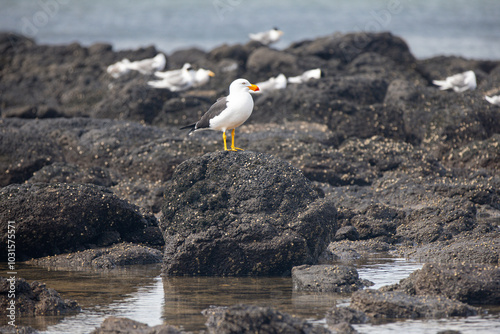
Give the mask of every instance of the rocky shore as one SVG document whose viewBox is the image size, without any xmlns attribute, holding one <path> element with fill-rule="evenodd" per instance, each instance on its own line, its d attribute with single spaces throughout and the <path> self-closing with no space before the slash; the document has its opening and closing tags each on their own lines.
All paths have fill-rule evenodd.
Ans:
<svg viewBox="0 0 500 334">
<path fill-rule="evenodd" d="M 329 329 L 316 327 L 275 310 L 242 305 L 206 311 L 208 333 L 232 333 L 259 328 L 264 324 L 293 333 L 353 332 L 352 324 L 374 322 L 378 319 L 465 316 L 482 313 L 478 305 L 498 305 L 500 273 L 500 108 L 485 101 L 484 95 L 500 95 L 500 61 L 465 59 L 451 56 L 417 60 L 402 39 L 389 33 L 336 34 L 296 43 L 281 51 L 253 42 L 240 45 L 223 45 L 207 52 L 195 49 L 183 50 L 167 55 L 167 67 L 174 70 L 189 61 L 195 68 L 211 69 L 216 75 L 207 85 L 178 93 L 146 85 L 152 76 L 133 71 L 115 79 L 106 72 L 107 66 L 128 57 L 131 61 L 154 57 L 159 51 L 153 47 L 115 52 L 109 44 L 46 46 L 16 34 L 2 33 L 0 39 L 0 242 L 6 244 L 8 220 L 16 222 L 16 238 L 23 240 L 16 249 L 18 259 L 42 266 L 81 270 L 87 268 L 112 268 L 130 264 L 162 262 L 164 275 L 294 275 L 296 288 L 353 293 L 350 307 L 334 307 L 326 317 Z M 179 127 L 197 120 L 238 76 L 256 83 L 278 75 L 295 76 L 314 68 L 320 68 L 323 77 L 255 96 L 255 109 L 247 123 L 237 129 L 238 144 L 245 152 L 222 152 L 220 133 L 197 133 L 188 137 Z M 348 262 L 380 252 L 389 252 L 428 264 L 397 285 L 376 290 L 360 290 L 369 283 L 358 281 Z M 477 89 L 460 93 L 439 90 L 431 81 L 469 70 L 476 72 Z M 119 326 L 132 333 L 183 332 L 174 328 L 154 328 L 113 317 L 94 333 L 117 333 Z M 0 249 L 0 257 L 6 258 L 6 247 Z"/>
</svg>

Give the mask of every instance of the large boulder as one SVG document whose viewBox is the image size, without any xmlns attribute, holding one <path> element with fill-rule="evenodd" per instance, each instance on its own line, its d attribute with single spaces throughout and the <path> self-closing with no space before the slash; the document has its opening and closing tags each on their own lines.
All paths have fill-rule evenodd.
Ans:
<svg viewBox="0 0 500 334">
<path fill-rule="evenodd" d="M 32 257 L 38 257 L 82 250 L 102 246 L 106 246 L 120 241 L 141 242 L 149 239 L 146 234 L 147 228 L 155 224 L 155 219 L 145 217 L 139 213 L 138 208 L 118 198 L 105 188 L 91 185 L 52 183 L 54 184 L 26 184 L 20 185 L 14 184 L 0 189 L 0 238 L 2 243 L 7 244 L 7 229 L 14 229 L 16 240 L 23 240 L 16 244 L 16 260 L 25 260 Z M 2 258 L 6 258 L 8 248 L 4 247 L 0 253 Z M 8 221 L 14 221 L 13 225 L 9 226 Z"/>
<path fill-rule="evenodd" d="M 186 161 L 179 165 L 165 191 L 165 204 L 160 224 L 165 240 L 164 272 L 169 275 L 279 275 L 290 272 L 293 266 L 315 262 L 327 245 L 336 228 L 336 210 L 332 202 L 322 198 L 320 194 L 298 169 L 285 162 L 268 155 L 251 152 L 216 152 Z"/>
</svg>

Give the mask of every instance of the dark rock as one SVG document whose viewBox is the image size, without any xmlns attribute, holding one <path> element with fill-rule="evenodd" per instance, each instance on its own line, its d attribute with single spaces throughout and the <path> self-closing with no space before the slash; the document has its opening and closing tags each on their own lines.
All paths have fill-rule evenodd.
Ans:
<svg viewBox="0 0 500 334">
<path fill-rule="evenodd" d="M 494 265 L 476 264 L 425 264 L 421 269 L 414 272 L 407 278 L 401 281 L 399 284 L 386 288 L 386 290 L 401 291 L 417 296 L 442 296 L 469 304 L 482 305 L 499 305 L 500 297 L 500 268 Z"/>
<path fill-rule="evenodd" d="M 402 39 L 387 32 L 379 33 L 374 33 L 360 32 L 362 33 L 335 34 L 309 41 L 298 43 L 285 50 L 300 55 L 314 55 L 324 59 L 338 59 L 345 63 L 349 63 L 362 53 L 371 52 L 385 56 L 400 64 L 405 64 L 409 65 L 415 63 L 415 59 L 409 50 L 408 46 Z"/>
<path fill-rule="evenodd" d="M 208 59 L 215 61 L 220 61 L 224 59 L 231 59 L 235 60 L 240 64 L 245 64 L 250 54 L 256 49 L 262 46 L 259 42 L 250 42 L 244 45 L 239 44 L 233 45 L 229 45 L 225 44 L 215 48 L 208 53 Z"/>
<path fill-rule="evenodd" d="M 4 119 L 0 121 L 1 150 L 3 154 L 0 165 L 4 172 L 0 174 L 0 179 L 6 185 L 11 183 L 38 182 L 91 183 L 108 187 L 113 187 L 113 191 L 121 197 L 139 206 L 149 213 L 159 213 L 162 200 L 162 181 L 170 178 L 176 166 L 188 156 L 198 153 L 201 145 L 191 145 L 172 133 L 182 133 L 177 129 L 162 129 L 129 122 L 73 118 L 67 119 L 29 120 L 11 119 Z"/>
<path fill-rule="evenodd" d="M 15 221 L 16 239 L 24 241 L 16 245 L 16 258 L 21 261 L 31 257 L 39 257 L 93 248 L 107 242 L 102 236 L 111 233 L 116 234 L 114 242 L 123 241 L 140 242 L 146 239 L 144 235 L 146 228 L 156 222 L 152 219 L 143 217 L 136 207 L 116 197 L 107 189 L 93 185 L 61 184 L 35 184 L 11 185 L 0 189 L 1 240 L 6 243 L 8 221 Z M 1 254 L 6 258 L 6 248 Z"/>
<path fill-rule="evenodd" d="M 337 324 L 333 325 L 330 325 L 328 328 L 337 334 L 357 334 L 358 332 L 349 324 L 345 322 Z"/>
<path fill-rule="evenodd" d="M 411 296 L 402 292 L 385 292 L 374 290 L 365 290 L 352 293 L 350 308 L 363 312 L 373 319 L 386 318 L 392 319 L 399 318 L 407 318 L 411 319 L 422 318 L 439 318 L 457 316 L 470 316 L 478 314 L 478 309 L 445 297 L 423 296 Z"/>
<path fill-rule="evenodd" d="M 404 125 L 405 134 L 409 141 L 415 144 L 425 143 L 425 145 L 435 150 L 436 154 L 445 157 L 448 149 L 461 147 L 475 140 L 484 140 L 495 134 L 500 126 L 500 122 L 498 118 L 498 108 L 490 104 L 484 100 L 484 95 L 476 91 L 469 91 L 459 94 L 453 92 L 441 91 L 435 87 L 417 86 L 409 82 L 395 80 L 388 87 L 384 103 L 390 108 L 401 114 Z"/>
<path fill-rule="evenodd" d="M 38 132 L 25 131 L 21 127 L 9 126 L 9 122 L 0 120 L 0 155 L 3 159 L 0 159 L 0 186 L 5 186 L 12 183 L 21 183 L 31 177 L 35 171 L 39 170 L 44 166 L 64 159 L 60 148 L 52 138 L 47 138 Z"/>
<path fill-rule="evenodd" d="M 120 243 L 107 248 L 102 248 L 90 249 L 74 253 L 58 255 L 29 260 L 27 264 L 52 268 L 77 270 L 96 269 L 113 269 L 121 266 L 149 264 L 154 263 L 161 263 L 163 255 L 161 251 L 149 247 L 125 243 Z M 111 238 L 109 243 L 119 241 L 120 235 L 116 232 L 115 239 Z"/>
<path fill-rule="evenodd" d="M 364 288 L 362 287 L 373 285 L 373 283 L 366 280 L 359 279 L 357 271 L 354 267 L 339 265 L 304 265 L 292 268 L 292 278 L 294 290 L 303 291 L 328 292 L 345 293 L 349 293 Z"/>
<path fill-rule="evenodd" d="M 116 176 L 111 173 L 109 169 L 99 167 L 81 168 L 78 165 L 56 162 L 41 169 L 35 172 L 32 177 L 27 181 L 30 183 L 88 183 L 98 185 L 98 186 L 109 187 L 116 185 Z"/>
<path fill-rule="evenodd" d="M 362 240 L 356 241 L 344 240 L 330 243 L 324 255 L 327 258 L 331 258 L 334 260 L 347 261 L 351 261 L 372 256 L 373 254 L 380 253 L 386 253 L 396 248 L 395 247 L 385 242 L 378 240 L 372 239 L 370 240 Z"/>
<path fill-rule="evenodd" d="M 327 312 L 326 317 L 326 321 L 329 326 L 335 325 L 343 323 L 354 324 L 361 324 L 368 323 L 370 319 L 365 313 L 348 307 L 339 307 L 335 306 Z"/>
<path fill-rule="evenodd" d="M 499 175 L 500 169 L 500 134 L 494 134 L 486 140 L 476 140 L 456 148 L 451 148 L 444 159 L 444 163 L 451 167 L 469 170 L 486 169 L 496 175 Z"/>
<path fill-rule="evenodd" d="M 336 228 L 336 211 L 332 203 L 321 198 L 310 182 L 299 171 L 288 164 L 269 155 L 247 152 L 217 152 L 183 162 L 178 168 L 165 190 L 165 204 L 160 222 L 166 244 L 164 262 L 164 272 L 169 275 L 280 275 L 290 271 L 293 266 L 305 263 L 314 263 L 326 246 Z"/>
<path fill-rule="evenodd" d="M 195 48 L 191 48 L 187 49 L 179 50 L 173 52 L 168 58 L 168 67 L 164 70 L 170 70 L 182 68 L 185 63 L 190 63 L 190 65 L 203 63 L 207 57 L 207 53 L 201 49 Z"/>
<path fill-rule="evenodd" d="M 265 47 L 261 47 L 252 52 L 248 58 L 246 65 L 247 70 L 251 73 L 255 73 L 255 76 L 263 77 L 272 74 L 276 75 L 282 73 L 286 74 L 287 76 L 291 76 L 301 74 L 297 66 L 297 59 L 294 55 L 272 49 Z M 250 75 L 250 79 L 252 79 L 252 75 Z"/>
<path fill-rule="evenodd" d="M 339 241 L 347 239 L 352 241 L 360 239 L 359 238 L 359 234 L 354 226 L 345 226 L 338 229 L 334 237 L 335 241 Z"/>
<path fill-rule="evenodd" d="M 25 36 L 11 32 L 0 32 L 0 54 L 13 53 L 23 52 L 22 51 L 31 47 L 35 44 L 34 40 Z"/>
<path fill-rule="evenodd" d="M 64 300 L 53 288 L 47 288 L 45 284 L 35 281 L 30 284 L 23 278 L 10 277 L 10 278 L 0 277 L 0 305 L 1 307 L 0 314 L 5 315 L 9 312 L 7 309 L 10 298 L 8 298 L 9 293 L 14 289 L 15 293 L 16 313 L 27 316 L 38 316 L 61 315 L 79 312 L 80 308 L 76 302 L 68 299 Z"/>
<path fill-rule="evenodd" d="M 404 247 L 398 251 L 404 256 L 422 263 L 453 263 L 490 264 L 494 265 L 500 263 L 500 236 L 498 231 L 492 231 L 488 225 L 480 226 L 473 231 L 463 233 L 450 240 L 444 240 L 418 246 Z"/>
<path fill-rule="evenodd" d="M 461 73 L 470 70 L 474 71 L 479 84 L 492 69 L 498 66 L 498 62 L 481 60 L 472 60 L 454 56 L 439 56 L 417 61 L 418 65 L 418 70 L 428 79 L 430 84 L 432 80 L 441 80 L 458 73 Z"/>
<path fill-rule="evenodd" d="M 9 325 L 7 326 L 1 326 L 0 329 L 0 333 L 3 334 L 34 334 L 39 333 L 38 331 L 31 327 L 27 326 L 13 326 Z"/>
<path fill-rule="evenodd" d="M 186 333 L 173 326 L 163 324 L 151 327 L 146 324 L 127 318 L 121 318 L 112 316 L 105 319 L 102 323 L 100 327 L 91 332 L 93 334 L 121 334 L 125 333 L 132 334 L 179 334 Z"/>
<path fill-rule="evenodd" d="M 203 314 L 208 318 L 206 325 L 210 334 L 250 333 L 279 333 L 302 334 L 326 334 L 332 332 L 320 326 L 315 326 L 305 321 L 267 307 L 263 307 L 246 305 L 235 305 L 227 308 L 210 308 L 203 311 Z"/>
<path fill-rule="evenodd" d="M 139 122 L 143 121 L 149 124 L 153 123 L 162 111 L 164 103 L 177 96 L 177 94 L 171 92 L 167 89 L 156 89 L 146 85 L 147 78 L 138 78 L 122 84 L 120 82 L 112 84 L 111 88 L 106 93 L 107 96 L 91 106 L 91 116 L 95 118 L 107 118 L 125 120 L 131 120 Z M 141 74 L 132 73 L 137 76 Z"/>
</svg>

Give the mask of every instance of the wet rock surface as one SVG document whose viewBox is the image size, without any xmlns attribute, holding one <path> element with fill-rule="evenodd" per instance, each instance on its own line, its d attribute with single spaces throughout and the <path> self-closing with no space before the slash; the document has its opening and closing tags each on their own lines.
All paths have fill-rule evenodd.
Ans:
<svg viewBox="0 0 500 334">
<path fill-rule="evenodd" d="M 336 210 L 332 202 L 325 200 L 311 182 L 304 177 L 300 171 L 289 164 L 269 155 L 247 151 L 243 152 L 219 152 L 188 160 L 179 165 L 171 181 L 165 188 L 165 205 L 160 223 L 165 242 L 164 272 L 168 275 L 281 275 L 289 272 L 293 266 L 305 263 L 314 263 L 327 245 L 336 227 Z"/>
<path fill-rule="evenodd" d="M 251 333 L 256 332 L 267 333 L 320 334 L 332 333 L 328 330 L 321 326 L 315 326 L 305 321 L 273 309 L 274 308 L 239 304 L 226 308 L 212 308 L 202 311 L 207 318 L 206 325 L 209 333 L 218 334 L 241 333 Z"/>
<path fill-rule="evenodd" d="M 497 305 L 500 298 L 500 269 L 498 266 L 483 264 L 425 264 L 422 269 L 413 272 L 410 276 L 394 286 L 384 287 L 384 290 L 393 291 L 402 291 L 409 294 L 418 296 L 423 295 L 445 296 L 449 298 L 473 305 Z"/>
<path fill-rule="evenodd" d="M 294 290 L 303 291 L 329 292 L 342 293 L 350 293 L 366 287 L 374 284 L 367 280 L 363 280 L 359 278 L 357 270 L 353 267 L 338 265 L 303 265 L 292 268 L 292 278 Z"/>
<path fill-rule="evenodd" d="M 373 319 L 388 318 L 405 318 L 409 319 L 424 318 L 440 318 L 456 316 L 470 316 L 478 314 L 478 309 L 472 306 L 442 296 L 438 297 L 432 296 L 411 296 L 402 292 L 384 292 L 376 290 L 365 290 L 352 293 L 350 308 L 363 312 Z"/>
<path fill-rule="evenodd" d="M 95 334 L 116 334 L 120 333 L 137 334 L 177 334 L 186 333 L 173 326 L 167 325 L 159 325 L 151 327 L 146 324 L 126 318 L 112 317 L 107 317 L 103 322 L 100 327 L 97 328 L 90 333 Z"/>
<path fill-rule="evenodd" d="M 57 255 L 42 258 L 34 259 L 27 261 L 27 264 L 46 267 L 53 269 L 64 269 L 79 270 L 91 268 L 94 269 L 112 269 L 123 266 L 148 264 L 157 263 L 161 263 L 163 254 L 160 250 L 140 245 L 127 243 L 121 243 L 105 248 L 95 248 L 73 253 Z"/>
<path fill-rule="evenodd" d="M 0 277 L 0 301 L 1 309 L 0 314 L 5 315 L 10 314 L 8 308 L 12 299 L 15 301 L 15 309 L 18 315 L 31 316 L 39 316 L 60 315 L 76 313 L 80 311 L 80 307 L 76 301 L 62 298 L 56 290 L 47 287 L 43 283 L 36 281 L 29 283 L 24 279 L 19 277 Z M 11 299 L 8 294 L 14 291 L 15 298 Z"/>
</svg>

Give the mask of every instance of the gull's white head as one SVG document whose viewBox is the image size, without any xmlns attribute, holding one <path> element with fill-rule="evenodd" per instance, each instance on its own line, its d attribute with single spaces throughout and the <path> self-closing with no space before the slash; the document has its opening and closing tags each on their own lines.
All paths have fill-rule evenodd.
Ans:
<svg viewBox="0 0 500 334">
<path fill-rule="evenodd" d="M 259 87 L 255 85 L 250 83 L 248 80 L 240 78 L 233 81 L 229 87 L 229 92 L 230 94 L 235 93 L 245 92 L 249 92 L 250 90 L 255 91 L 259 91 Z"/>
</svg>

